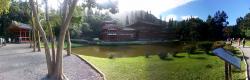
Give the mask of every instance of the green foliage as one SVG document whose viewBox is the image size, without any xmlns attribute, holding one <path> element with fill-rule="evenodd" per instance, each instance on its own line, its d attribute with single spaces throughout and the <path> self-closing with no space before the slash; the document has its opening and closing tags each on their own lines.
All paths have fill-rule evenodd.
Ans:
<svg viewBox="0 0 250 80">
<path fill-rule="evenodd" d="M 175 29 L 177 33 L 179 38 L 182 40 L 196 41 L 201 40 L 221 40 L 225 38 L 226 37 L 231 37 L 232 34 L 233 36 L 232 28 L 228 28 L 224 29 L 227 25 L 228 24 L 227 19 L 228 18 L 227 14 L 223 11 L 218 11 L 213 15 L 215 16 L 211 16 L 209 15 L 206 21 L 206 22 L 198 18 L 193 18 L 193 17 L 186 20 L 183 20 L 178 22 L 170 20 L 169 25 L 167 25 L 171 28 L 175 28 Z"/>
<path fill-rule="evenodd" d="M 4 13 L 7 13 L 9 11 L 10 5 L 10 0 L 0 0 L 0 15 Z"/>
<path fill-rule="evenodd" d="M 114 58 L 114 54 L 109 54 L 108 57 L 109 59 L 113 59 Z"/>
<path fill-rule="evenodd" d="M 90 27 L 88 28 L 89 27 L 82 28 L 85 29 L 83 32 L 84 35 L 87 35 L 93 38 L 98 37 L 99 37 L 99 33 L 100 34 L 103 21 L 111 21 L 112 19 L 110 15 L 108 14 L 101 14 L 95 13 L 97 14 L 94 14 L 90 17 L 89 17 L 87 21 L 86 21 L 88 25 L 85 25 Z"/>
<path fill-rule="evenodd" d="M 209 52 L 212 48 L 213 43 L 208 41 L 204 42 L 202 42 L 198 43 L 197 47 L 198 45 L 198 48 L 202 49 L 207 53 L 205 54 L 209 54 Z"/>
<path fill-rule="evenodd" d="M 148 52 L 145 53 L 145 58 L 149 58 L 151 54 Z"/>
<path fill-rule="evenodd" d="M 165 53 L 164 52 L 160 52 L 158 55 L 161 60 L 165 60 L 167 56 L 168 57 L 169 56 Z"/>
<path fill-rule="evenodd" d="M 177 57 L 178 52 L 175 51 L 172 53 L 173 57 Z"/>
<path fill-rule="evenodd" d="M 247 35 L 250 24 L 250 13 L 248 13 L 243 17 L 241 17 L 237 18 L 236 23 L 237 23 L 236 26 L 238 29 L 238 33 L 240 36 L 241 37 L 246 37 L 246 34 Z M 250 35 L 247 36 L 248 38 L 249 36 Z"/>
<path fill-rule="evenodd" d="M 119 11 L 118 8 L 118 1 L 116 0 L 111 1 L 113 0 L 111 0 L 107 0 L 109 1 L 99 4 L 97 4 L 97 8 L 101 10 L 105 9 L 112 13 L 113 14 L 117 13 Z"/>
<path fill-rule="evenodd" d="M 208 65 L 207 63 L 206 68 L 213 68 L 213 65 L 209 64 Z"/>
<path fill-rule="evenodd" d="M 233 54 L 237 54 L 236 49 L 235 51 L 235 47 L 231 46 L 230 44 L 226 44 L 224 47 L 224 49 L 225 49 L 233 53 Z"/>
<path fill-rule="evenodd" d="M 5 14 L 0 15 L 0 36 L 8 37 L 12 37 L 10 36 L 14 33 L 8 33 L 7 30 L 7 26 L 8 28 L 12 21 L 15 21 L 28 24 L 31 18 L 30 13 L 29 6 L 28 2 L 16 2 L 14 1 L 10 3 L 11 4 L 6 3 L 6 5 L 8 4 L 10 8 L 8 10 L 8 14 L 6 11 L 4 12 Z M 0 1 L 0 3 L 4 3 L 6 0 L 4 1 Z M 7 0 L 7 2 L 10 1 L 8 0 Z M 0 6 L 2 6 L 1 4 Z"/>
<path fill-rule="evenodd" d="M 212 49 L 221 48 L 223 48 L 224 47 L 226 43 L 223 41 L 217 41 L 213 43 Z"/>
<path fill-rule="evenodd" d="M 196 46 L 194 45 L 187 45 L 182 48 L 189 54 L 193 54 L 195 52 L 196 48 Z"/>
</svg>

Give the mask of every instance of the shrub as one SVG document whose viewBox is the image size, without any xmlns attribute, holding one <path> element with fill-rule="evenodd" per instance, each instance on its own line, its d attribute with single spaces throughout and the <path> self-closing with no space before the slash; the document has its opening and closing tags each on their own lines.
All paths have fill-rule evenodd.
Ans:
<svg viewBox="0 0 250 80">
<path fill-rule="evenodd" d="M 161 60 L 165 60 L 168 55 L 166 53 L 162 52 L 161 51 L 158 55 Z"/>
<path fill-rule="evenodd" d="M 207 53 L 205 54 L 209 54 L 209 52 L 212 48 L 213 43 L 211 42 L 201 42 L 200 44 L 199 42 L 197 46 L 201 49 L 202 49 Z"/>
<path fill-rule="evenodd" d="M 234 47 L 230 45 L 226 45 L 225 47 L 224 45 L 224 49 L 233 53 L 233 54 L 237 54 L 237 52 Z"/>
<path fill-rule="evenodd" d="M 212 68 L 214 66 L 212 64 L 208 64 L 207 63 L 206 68 Z"/>
<path fill-rule="evenodd" d="M 212 48 L 214 49 L 219 48 L 223 48 L 225 46 L 225 42 L 223 41 L 217 41 L 213 43 L 213 47 Z"/>
<path fill-rule="evenodd" d="M 114 54 L 109 54 L 108 57 L 109 59 L 113 59 L 114 58 Z"/>
<path fill-rule="evenodd" d="M 196 49 L 197 48 L 193 45 L 187 45 L 186 47 L 185 45 L 183 49 L 188 53 L 191 54 L 193 54 Z"/>
<path fill-rule="evenodd" d="M 148 52 L 145 53 L 145 58 L 149 58 L 150 57 L 150 53 Z"/>
<path fill-rule="evenodd" d="M 174 56 L 172 57 L 177 57 L 178 52 L 176 51 L 174 51 L 172 55 Z"/>
</svg>

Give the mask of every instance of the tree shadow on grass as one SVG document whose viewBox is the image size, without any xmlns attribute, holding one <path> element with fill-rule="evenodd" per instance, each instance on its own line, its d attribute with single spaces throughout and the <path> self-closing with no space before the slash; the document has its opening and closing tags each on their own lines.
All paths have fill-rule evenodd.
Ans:
<svg viewBox="0 0 250 80">
<path fill-rule="evenodd" d="M 195 59 L 204 60 L 208 58 L 204 57 L 191 57 L 190 58 Z"/>
<path fill-rule="evenodd" d="M 207 53 L 207 55 L 213 56 L 217 56 L 215 54 L 211 53 Z"/>
<path fill-rule="evenodd" d="M 240 79 L 236 79 L 239 80 L 247 80 L 244 78 Z"/>
<path fill-rule="evenodd" d="M 176 58 L 184 58 L 186 56 L 181 56 L 180 56 L 177 55 L 172 57 Z"/>
<path fill-rule="evenodd" d="M 173 61 L 175 59 L 171 58 L 164 58 L 166 59 L 162 59 L 160 60 L 169 61 Z"/>
<path fill-rule="evenodd" d="M 175 59 L 171 58 L 167 58 L 163 60 L 172 61 Z"/>
<path fill-rule="evenodd" d="M 204 52 L 198 51 L 197 51 L 191 54 L 197 55 L 200 54 L 204 54 Z"/>
<path fill-rule="evenodd" d="M 245 71 L 246 70 L 232 70 L 233 73 L 241 73 Z"/>
</svg>

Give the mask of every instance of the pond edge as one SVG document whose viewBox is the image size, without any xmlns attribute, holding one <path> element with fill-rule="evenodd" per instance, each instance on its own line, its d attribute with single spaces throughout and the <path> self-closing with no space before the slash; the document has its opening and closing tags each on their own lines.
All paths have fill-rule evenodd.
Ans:
<svg viewBox="0 0 250 80">
<path fill-rule="evenodd" d="M 107 80 L 105 74 L 101 71 L 99 70 L 101 69 L 99 69 L 93 64 L 85 59 L 86 58 L 80 57 L 81 56 L 77 54 L 72 52 L 73 54 L 74 55 L 75 55 L 83 61 L 87 63 L 89 66 L 90 64 L 90 67 L 96 71 L 98 73 L 99 73 L 103 80 Z"/>
</svg>

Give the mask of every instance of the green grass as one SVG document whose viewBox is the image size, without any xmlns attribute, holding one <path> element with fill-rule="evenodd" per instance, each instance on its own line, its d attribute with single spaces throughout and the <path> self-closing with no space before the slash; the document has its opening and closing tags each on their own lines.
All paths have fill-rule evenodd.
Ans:
<svg viewBox="0 0 250 80">
<path fill-rule="evenodd" d="M 246 40 L 246 44 L 244 45 L 249 46 L 250 46 L 250 40 Z"/>
<path fill-rule="evenodd" d="M 212 56 L 204 54 L 197 54 L 191 55 L 191 59 L 187 57 L 187 54 L 183 53 L 177 55 L 183 57 L 179 58 L 171 58 L 168 60 L 160 60 L 158 56 L 154 55 L 155 56 L 150 56 L 150 58 L 146 58 L 143 56 L 136 57 L 118 58 L 112 59 L 95 57 L 80 55 L 80 57 L 84 58 L 88 61 L 93 64 L 99 69 L 106 75 L 107 80 L 224 80 L 224 62 L 216 56 Z M 244 70 L 245 65 L 243 63 L 242 66 L 243 72 L 235 71 L 234 69 L 233 74 L 233 79 L 236 80 L 241 79 L 245 79 L 245 75 Z M 209 66 L 213 66 L 211 68 L 207 67 Z"/>
</svg>

